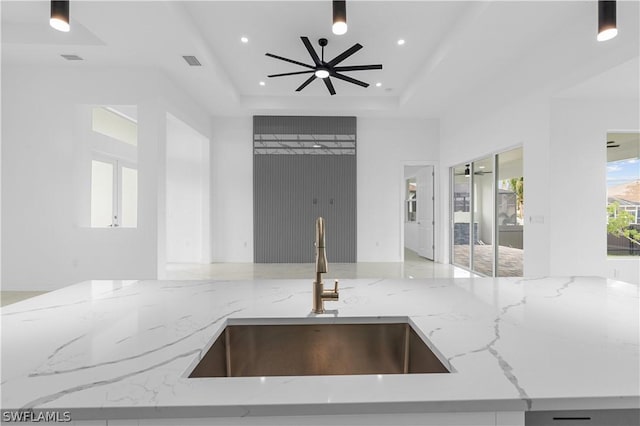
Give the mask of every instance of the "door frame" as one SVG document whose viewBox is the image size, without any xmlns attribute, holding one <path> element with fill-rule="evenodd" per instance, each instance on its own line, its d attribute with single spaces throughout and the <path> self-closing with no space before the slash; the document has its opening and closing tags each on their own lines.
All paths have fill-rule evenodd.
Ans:
<svg viewBox="0 0 640 426">
<path fill-rule="evenodd" d="M 439 210 L 440 191 L 438 163 L 434 161 L 428 161 L 410 160 L 401 162 L 399 170 L 399 229 L 400 233 L 399 256 L 400 262 L 405 262 L 404 254 L 405 240 L 404 236 L 405 212 L 405 166 L 428 166 L 433 167 L 434 177 L 433 175 L 434 195 L 433 205 L 434 209 L 434 223 L 433 228 L 434 234 L 434 257 L 433 262 L 440 262 L 440 245 L 439 243 L 442 233 L 437 231 L 437 227 L 440 223 L 440 208 Z"/>
</svg>

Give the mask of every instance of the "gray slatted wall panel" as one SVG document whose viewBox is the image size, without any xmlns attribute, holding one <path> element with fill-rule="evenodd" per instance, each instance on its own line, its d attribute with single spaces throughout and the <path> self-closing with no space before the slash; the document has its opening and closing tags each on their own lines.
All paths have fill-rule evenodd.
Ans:
<svg viewBox="0 0 640 426">
<path fill-rule="evenodd" d="M 327 254 L 329 262 L 355 262 L 357 257 L 356 190 L 356 155 L 277 155 L 263 154 L 254 156 L 254 262 L 259 263 L 307 263 L 315 261 L 314 236 L 315 219 L 319 216 L 325 217 L 327 224 Z M 355 134 L 355 117 L 261 117 L 256 116 L 254 120 L 254 135 L 269 132 L 284 134 L 295 132 L 306 134 Z M 287 127 L 285 123 L 288 118 L 292 118 L 293 126 Z"/>
<path fill-rule="evenodd" d="M 340 117 L 318 116 L 254 116 L 254 134 L 315 134 L 319 135 L 348 134 L 356 135 L 356 117 Z"/>
<path fill-rule="evenodd" d="M 327 233 L 326 232 L 327 257 L 329 262 L 342 262 L 347 263 L 356 262 L 356 245 L 357 237 L 356 230 L 357 226 L 356 221 L 357 216 L 356 205 L 356 156 L 338 156 L 324 155 L 322 156 L 312 156 L 312 166 L 314 179 L 311 181 L 313 194 L 317 194 L 318 202 L 314 211 L 314 217 L 322 216 L 326 219 Z"/>
<path fill-rule="evenodd" d="M 313 245 L 309 246 L 309 240 L 313 238 L 313 225 L 308 223 L 308 219 L 312 214 L 312 206 L 309 189 L 311 178 L 309 173 L 310 165 L 310 156 L 294 155 L 257 155 L 254 159 L 254 259 L 255 263 L 307 263 L 313 261 Z"/>
</svg>

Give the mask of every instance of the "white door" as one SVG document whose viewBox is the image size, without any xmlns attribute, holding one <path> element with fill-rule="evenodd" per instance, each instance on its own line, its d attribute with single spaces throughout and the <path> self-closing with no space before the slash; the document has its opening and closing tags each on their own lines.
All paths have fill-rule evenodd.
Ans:
<svg viewBox="0 0 640 426">
<path fill-rule="evenodd" d="M 418 254 L 423 257 L 434 260 L 434 166 L 425 166 L 420 169 L 416 176 L 416 195 L 417 205 L 416 209 L 418 228 Z"/>
</svg>

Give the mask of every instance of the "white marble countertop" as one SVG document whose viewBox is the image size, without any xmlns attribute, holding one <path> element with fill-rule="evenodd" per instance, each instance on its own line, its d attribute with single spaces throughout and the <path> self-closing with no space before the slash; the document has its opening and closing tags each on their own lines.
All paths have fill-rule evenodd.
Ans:
<svg viewBox="0 0 640 426">
<path fill-rule="evenodd" d="M 276 414 L 330 414 L 450 411 L 512 411 L 570 409 L 638 408 L 640 404 L 639 287 L 634 285 L 590 276 L 529 279 L 506 278 L 392 279 L 342 279 L 339 302 L 326 302 L 327 314 L 310 314 L 312 280 L 203 281 L 88 281 L 2 308 L 2 345 L 1 400 L 3 409 L 72 409 L 75 418 L 254 416 Z M 260 320 L 296 322 L 315 321 L 343 322 L 370 321 L 372 317 L 407 317 L 417 330 L 453 369 L 451 374 L 381 375 L 243 378 L 187 378 L 187 373 L 229 321 Z"/>
</svg>

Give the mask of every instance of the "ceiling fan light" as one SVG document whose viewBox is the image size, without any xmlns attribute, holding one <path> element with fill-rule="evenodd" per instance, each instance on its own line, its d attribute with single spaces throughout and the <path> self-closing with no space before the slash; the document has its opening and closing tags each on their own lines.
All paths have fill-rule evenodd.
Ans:
<svg viewBox="0 0 640 426">
<path fill-rule="evenodd" d="M 598 30 L 597 41 L 606 41 L 612 39 L 617 35 L 616 12 L 616 0 L 598 0 Z"/>
<path fill-rule="evenodd" d="M 342 35 L 346 33 L 348 28 L 347 26 L 346 11 L 346 0 L 333 0 L 333 23 L 332 30 L 334 34 L 338 35 Z"/>
<path fill-rule="evenodd" d="M 329 77 L 330 74 L 328 70 L 326 69 L 319 69 L 315 71 L 315 76 L 318 78 L 324 79 Z"/>
<path fill-rule="evenodd" d="M 70 32 L 69 17 L 69 0 L 52 0 L 51 5 L 50 26 L 59 31 L 66 32 Z"/>
</svg>

